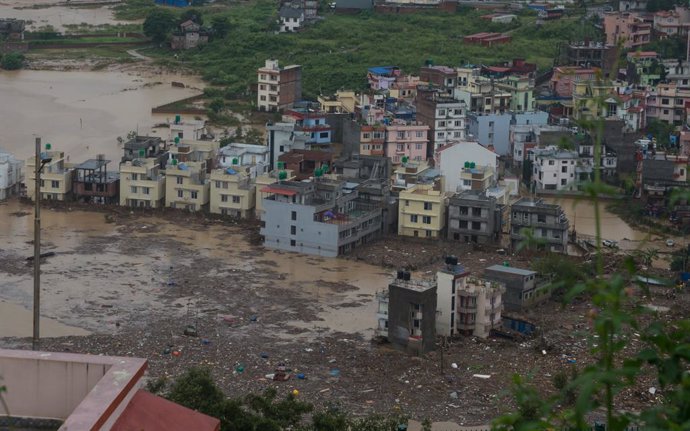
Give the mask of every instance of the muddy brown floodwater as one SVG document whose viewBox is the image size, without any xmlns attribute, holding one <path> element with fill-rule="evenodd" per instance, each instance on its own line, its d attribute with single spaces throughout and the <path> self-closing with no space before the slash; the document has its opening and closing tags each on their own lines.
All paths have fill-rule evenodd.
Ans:
<svg viewBox="0 0 690 431">
<path fill-rule="evenodd" d="M 100 154 L 115 162 L 110 168 L 115 170 L 123 149 L 117 142 L 117 137 L 125 137 L 129 131 L 136 131 L 140 134 L 148 134 L 155 123 L 165 121 L 168 116 L 151 114 L 151 108 L 200 93 L 203 84 L 199 78 L 171 73 L 122 72 L 50 71 L 21 70 L 12 72 L 0 71 L 0 92 L 2 99 L 0 106 L 0 148 L 15 154 L 19 159 L 25 159 L 33 154 L 35 136 L 41 136 L 44 143 L 51 143 L 55 150 L 64 151 L 70 158 L 70 162 L 80 162 Z M 171 87 L 172 80 L 185 83 L 189 88 Z"/>
<path fill-rule="evenodd" d="M 0 17 L 22 19 L 32 22 L 27 26 L 31 30 L 36 30 L 42 27 L 51 26 L 60 31 L 65 30 L 65 26 L 85 24 L 96 26 L 106 24 L 115 24 L 119 23 L 128 24 L 132 22 L 120 22 L 114 19 L 112 6 L 94 7 L 81 7 L 58 6 L 44 7 L 50 4 L 66 3 L 62 0 L 0 0 Z"/>
</svg>

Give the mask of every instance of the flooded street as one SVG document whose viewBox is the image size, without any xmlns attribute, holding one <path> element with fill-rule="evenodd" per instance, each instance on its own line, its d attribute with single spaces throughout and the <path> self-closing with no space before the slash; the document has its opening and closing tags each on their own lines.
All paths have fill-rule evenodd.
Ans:
<svg viewBox="0 0 690 431">
<path fill-rule="evenodd" d="M 116 137 L 124 137 L 132 130 L 145 135 L 157 121 L 165 121 L 166 116 L 152 116 L 150 108 L 200 93 L 203 83 L 197 78 L 172 74 L 150 75 L 132 72 L 70 72 L 21 70 L 14 72 L 0 71 L 0 94 L 3 102 L 0 106 L 0 127 L 4 131 L 0 136 L 0 148 L 13 153 L 22 160 L 33 154 L 34 135 L 42 137 L 44 143 L 52 143 L 54 149 L 64 151 L 70 158 L 70 162 L 79 162 L 103 153 L 109 159 L 117 162 L 123 153 Z M 193 88 L 177 88 L 170 85 L 171 81 L 180 81 Z"/>
<path fill-rule="evenodd" d="M 67 26 L 86 24 L 95 26 L 107 24 L 115 24 L 119 23 L 113 16 L 112 6 L 94 7 L 79 7 L 58 6 L 44 7 L 48 4 L 64 3 L 64 0 L 0 0 L 0 17 L 22 19 L 30 22 L 27 26 L 29 30 L 36 30 L 42 27 L 51 26 L 58 31 L 64 31 Z M 121 22 L 127 24 L 132 22 Z"/>
</svg>

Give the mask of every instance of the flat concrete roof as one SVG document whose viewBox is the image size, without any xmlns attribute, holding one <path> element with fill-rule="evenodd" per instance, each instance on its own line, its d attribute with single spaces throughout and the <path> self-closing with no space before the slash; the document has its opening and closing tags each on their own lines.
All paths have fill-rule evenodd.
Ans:
<svg viewBox="0 0 690 431">
<path fill-rule="evenodd" d="M 495 265 L 488 267 L 484 270 L 493 270 L 493 271 L 509 273 L 517 275 L 525 276 L 537 274 L 535 271 L 518 268 L 512 267 L 508 267 L 501 265 Z"/>
</svg>

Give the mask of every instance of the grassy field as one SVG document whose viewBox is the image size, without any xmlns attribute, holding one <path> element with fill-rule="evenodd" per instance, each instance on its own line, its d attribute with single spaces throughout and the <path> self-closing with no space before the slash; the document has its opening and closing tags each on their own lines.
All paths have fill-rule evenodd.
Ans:
<svg viewBox="0 0 690 431">
<path fill-rule="evenodd" d="M 238 94 L 246 90 L 256 79 L 256 70 L 268 58 L 277 58 L 283 65 L 300 63 L 303 67 L 303 88 L 306 96 L 313 97 L 320 93 L 330 93 L 340 88 L 363 89 L 366 84 L 366 68 L 379 65 L 398 65 L 405 72 L 416 73 L 426 60 L 432 60 L 434 64 L 457 65 L 469 63 L 490 64 L 521 57 L 538 64 L 541 69 L 551 67 L 559 42 L 583 37 L 583 35 L 596 36 L 596 30 L 588 23 L 581 23 L 579 16 L 548 22 L 539 29 L 535 24 L 534 15 L 522 14 L 515 24 L 495 24 L 480 19 L 481 12 L 467 9 L 454 14 L 432 12 L 404 15 L 386 15 L 367 12 L 356 15 L 338 15 L 326 12 L 325 19 L 296 34 L 275 34 L 278 2 L 269 0 L 256 0 L 243 3 L 226 3 L 200 9 L 207 25 L 214 16 L 227 16 L 233 28 L 225 39 L 217 40 L 202 48 L 179 53 L 178 61 L 198 71 L 212 84 L 228 87 L 228 94 Z M 463 36 L 482 31 L 511 32 L 513 43 L 490 48 L 463 43 Z M 140 15 L 151 7 L 145 0 L 132 0 L 118 11 L 118 18 L 129 17 L 134 10 Z M 146 53 L 174 65 L 171 51 L 161 49 Z"/>
</svg>

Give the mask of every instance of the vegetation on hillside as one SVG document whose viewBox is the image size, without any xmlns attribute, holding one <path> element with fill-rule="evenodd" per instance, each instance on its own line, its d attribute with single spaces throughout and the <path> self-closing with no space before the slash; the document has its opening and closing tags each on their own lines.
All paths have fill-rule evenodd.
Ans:
<svg viewBox="0 0 690 431">
<path fill-rule="evenodd" d="M 14 70 L 21 69 L 23 66 L 25 58 L 22 53 L 14 52 L 13 52 L 2 55 L 0 58 L 0 68 L 7 70 Z"/>
<path fill-rule="evenodd" d="M 177 53 L 179 62 L 199 70 L 210 83 L 228 87 L 230 94 L 244 94 L 256 80 L 256 70 L 269 58 L 277 58 L 283 65 L 298 64 L 303 65 L 303 90 L 306 96 L 312 98 L 321 93 L 331 93 L 340 88 L 362 89 L 366 87 L 366 68 L 379 65 L 397 65 L 406 72 L 415 73 L 429 59 L 436 64 L 459 65 L 468 63 L 491 64 L 521 57 L 536 63 L 542 70 L 551 66 L 560 42 L 595 34 L 592 23 L 573 16 L 547 22 L 540 28 L 535 25 L 536 18 L 533 12 L 521 13 L 517 22 L 506 24 L 492 23 L 479 18 L 484 12 L 464 8 L 453 14 L 438 12 L 424 12 L 398 15 L 364 12 L 354 15 L 343 15 L 326 12 L 324 19 L 295 34 L 277 34 L 277 3 L 271 0 L 256 0 L 249 3 L 234 3 L 230 6 L 216 4 L 198 8 L 206 25 L 222 18 L 227 18 L 229 26 L 223 26 L 225 37 L 218 37 L 208 45 L 201 48 Z M 514 42 L 489 48 L 463 43 L 463 36 L 483 31 L 500 32 L 511 32 Z M 119 9 L 119 17 L 132 17 L 130 11 L 137 11 L 136 18 L 156 10 L 151 0 L 131 0 Z M 174 65 L 172 52 L 166 48 L 150 54 Z M 184 11 L 174 10 L 178 15 Z"/>
</svg>

